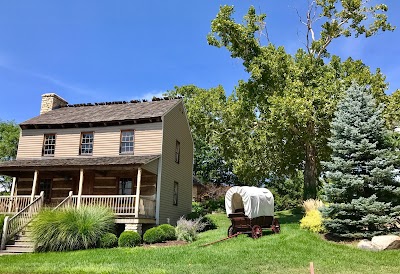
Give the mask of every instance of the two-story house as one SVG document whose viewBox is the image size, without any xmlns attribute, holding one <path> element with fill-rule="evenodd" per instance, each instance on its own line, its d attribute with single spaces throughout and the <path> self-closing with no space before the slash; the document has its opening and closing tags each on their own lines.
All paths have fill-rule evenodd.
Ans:
<svg viewBox="0 0 400 274">
<path fill-rule="evenodd" d="M 193 142 L 184 106 L 182 100 L 165 98 L 148 102 L 136 101 L 70 105 L 58 95 L 52 93 L 42 95 L 40 115 L 20 124 L 21 132 L 16 160 L 0 163 L 0 174 L 14 177 L 10 196 L 0 198 L 0 211 L 17 213 L 25 207 L 40 199 L 49 206 L 81 206 L 100 205 L 109 207 L 114 211 L 117 223 L 125 224 L 125 229 L 141 231 L 143 224 L 153 225 L 163 223 L 175 224 L 179 217 L 191 211 L 193 155 Z"/>
</svg>

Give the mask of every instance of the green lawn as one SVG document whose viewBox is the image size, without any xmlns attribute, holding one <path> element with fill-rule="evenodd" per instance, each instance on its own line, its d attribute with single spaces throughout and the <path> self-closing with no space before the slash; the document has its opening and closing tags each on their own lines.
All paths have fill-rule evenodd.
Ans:
<svg viewBox="0 0 400 274">
<path fill-rule="evenodd" d="M 129 248 L 101 249 L 71 252 L 32 254 L 12 256 L 0 256 L 0 273 L 230 273 L 309 273 L 309 262 L 314 262 L 316 273 L 400 273 L 400 251 L 372 252 L 359 250 L 353 247 L 323 241 L 320 236 L 300 229 L 298 224 L 299 216 L 295 216 L 288 212 L 282 212 L 276 215 L 280 218 L 282 228 L 281 235 L 266 235 L 258 240 L 242 235 L 236 238 L 206 247 L 200 247 L 200 245 L 226 237 L 226 231 L 229 225 L 229 220 L 222 214 L 212 215 L 220 225 L 219 229 L 202 233 L 198 241 L 189 245 L 175 247 Z"/>
</svg>

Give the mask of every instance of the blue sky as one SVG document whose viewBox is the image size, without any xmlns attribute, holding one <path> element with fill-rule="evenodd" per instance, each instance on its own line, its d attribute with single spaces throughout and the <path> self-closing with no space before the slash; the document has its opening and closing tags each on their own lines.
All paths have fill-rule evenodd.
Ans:
<svg viewBox="0 0 400 274">
<path fill-rule="evenodd" d="M 81 103 L 149 98 L 181 85 L 194 84 L 205 89 L 221 84 L 229 94 L 239 80 L 248 78 L 239 59 L 231 59 L 226 49 L 218 49 L 207 44 L 206 36 L 210 31 L 210 23 L 217 13 L 221 4 L 235 5 L 238 20 L 244 15 L 251 4 L 258 10 L 267 14 L 267 27 L 270 41 L 276 45 L 283 45 L 291 54 L 304 45 L 305 29 L 299 22 L 296 11 L 303 13 L 308 0 L 213 1 L 209 0 L 131 1 L 127 0 L 111 1 L 79 0 L 57 1 L 12 1 L 0 0 L 0 119 L 21 122 L 39 114 L 41 94 L 55 92 L 71 103 Z M 388 93 L 400 88 L 400 0 L 383 1 L 390 7 L 389 20 L 399 28 L 395 32 L 383 33 L 368 39 L 343 39 L 332 44 L 329 51 L 344 58 L 351 56 L 356 59 L 361 59 L 373 70 L 380 67 L 390 85 Z"/>
</svg>

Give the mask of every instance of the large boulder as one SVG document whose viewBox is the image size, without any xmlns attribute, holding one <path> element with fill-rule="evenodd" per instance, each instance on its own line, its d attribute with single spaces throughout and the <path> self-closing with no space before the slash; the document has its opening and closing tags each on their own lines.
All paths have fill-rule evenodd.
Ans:
<svg viewBox="0 0 400 274">
<path fill-rule="evenodd" d="M 371 239 L 371 242 L 381 250 L 400 249 L 400 236 L 392 235 L 385 235 L 381 236 L 376 236 Z"/>
<path fill-rule="evenodd" d="M 372 251 L 379 251 L 379 248 L 370 241 L 368 240 L 362 240 L 358 243 L 357 247 L 361 249 Z"/>
<path fill-rule="evenodd" d="M 395 235 L 384 235 L 382 236 L 377 236 L 373 237 L 371 241 L 367 240 L 362 240 L 358 243 L 357 248 L 373 251 L 377 251 L 395 249 L 400 249 L 400 237 Z"/>
</svg>

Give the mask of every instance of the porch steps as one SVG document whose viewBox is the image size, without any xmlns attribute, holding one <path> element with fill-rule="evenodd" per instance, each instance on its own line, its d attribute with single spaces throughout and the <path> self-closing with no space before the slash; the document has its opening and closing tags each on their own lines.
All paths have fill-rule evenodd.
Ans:
<svg viewBox="0 0 400 274">
<path fill-rule="evenodd" d="M 9 242 L 6 246 L 6 249 L 1 251 L 1 253 L 18 254 L 26 253 L 30 253 L 34 252 L 34 244 L 30 236 L 31 236 L 31 232 L 29 227 L 27 227 L 27 228 L 17 235 L 14 240 Z"/>
</svg>

